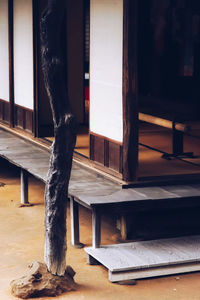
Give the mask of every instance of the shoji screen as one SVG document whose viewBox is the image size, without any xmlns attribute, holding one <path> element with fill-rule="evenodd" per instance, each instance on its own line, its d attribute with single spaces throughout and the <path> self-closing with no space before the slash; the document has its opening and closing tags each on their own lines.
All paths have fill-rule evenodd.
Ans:
<svg viewBox="0 0 200 300">
<path fill-rule="evenodd" d="M 91 132 L 95 133 L 119 142 L 122 142 L 123 138 L 123 127 L 122 104 L 122 79 L 123 39 L 123 0 L 91 0 L 90 13 L 91 14 L 90 21 L 90 128 Z"/>
<path fill-rule="evenodd" d="M 9 51 L 8 30 L 8 0 L 0 0 L 0 99 L 5 101 L 9 101 Z"/>
<path fill-rule="evenodd" d="M 14 0 L 14 86 L 15 104 L 22 106 L 26 108 L 33 109 L 34 105 L 33 102 L 33 29 L 32 6 L 32 0 Z"/>
</svg>

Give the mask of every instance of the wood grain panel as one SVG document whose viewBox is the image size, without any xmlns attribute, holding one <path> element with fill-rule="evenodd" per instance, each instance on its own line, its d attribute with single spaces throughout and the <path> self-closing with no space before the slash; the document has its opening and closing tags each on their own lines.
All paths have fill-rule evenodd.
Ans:
<svg viewBox="0 0 200 300">
<path fill-rule="evenodd" d="M 116 170 L 116 171 L 121 173 L 122 171 L 122 161 L 121 163 L 122 157 L 122 146 L 119 145 L 112 142 L 109 142 L 109 167 L 112 169 Z"/>
<path fill-rule="evenodd" d="M 2 122 L 3 118 L 3 104 L 1 100 L 0 101 L 0 119 Z"/>
<path fill-rule="evenodd" d="M 17 105 L 15 105 L 15 126 L 26 131 L 33 133 L 34 131 L 33 111 L 24 107 Z"/>
<path fill-rule="evenodd" d="M 25 110 L 25 129 L 31 132 L 33 132 L 33 112 L 29 110 Z"/>
<path fill-rule="evenodd" d="M 3 106 L 4 110 L 3 118 L 4 122 L 9 123 L 10 117 L 10 107 L 9 102 L 4 102 Z"/>
<path fill-rule="evenodd" d="M 24 121 L 23 110 L 20 106 L 16 106 L 15 104 L 15 126 L 20 128 L 23 129 L 24 127 Z"/>
<path fill-rule="evenodd" d="M 98 162 L 104 165 L 105 157 L 104 143 L 104 139 L 103 139 L 100 137 L 94 136 L 94 143 L 93 147 L 95 148 L 93 148 L 94 154 L 94 161 Z"/>
<path fill-rule="evenodd" d="M 8 123 L 9 123 L 10 118 L 9 114 L 10 116 L 9 102 L 7 102 L 3 100 L 0 99 L 0 121 L 7 124 Z"/>
<path fill-rule="evenodd" d="M 117 173 L 122 173 L 122 145 L 116 142 L 110 140 L 102 136 L 90 133 L 90 159 L 101 164 L 103 166 L 109 169 L 111 169 Z"/>
</svg>

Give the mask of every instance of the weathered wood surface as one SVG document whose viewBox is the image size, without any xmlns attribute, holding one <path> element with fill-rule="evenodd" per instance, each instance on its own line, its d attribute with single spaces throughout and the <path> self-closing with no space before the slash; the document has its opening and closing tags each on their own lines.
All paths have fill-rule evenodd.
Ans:
<svg viewBox="0 0 200 300">
<path fill-rule="evenodd" d="M 124 0 L 123 3 L 123 154 L 123 180 L 131 182 L 137 180 L 138 158 L 138 128 L 139 124 L 138 119 L 138 98 L 137 69 L 137 56 L 138 55 L 137 46 L 137 31 L 138 25 L 137 10 L 138 12 L 137 5 L 138 1 L 134 0 Z"/>
<path fill-rule="evenodd" d="M 184 237 L 149 241 L 145 241 L 123 244 L 102 246 L 99 248 L 85 248 L 86 253 L 103 265 L 113 274 L 118 274 L 119 276 L 118 280 L 124 279 L 127 273 L 132 275 L 127 279 L 143 278 L 153 276 L 157 276 L 169 274 L 173 274 L 177 272 L 181 272 L 180 268 L 176 268 L 181 266 L 183 272 L 187 272 L 187 266 L 189 271 L 200 269 L 200 236 L 190 236 L 188 237 Z M 167 271 L 161 268 L 162 272 L 158 272 L 161 267 L 168 267 Z M 143 270 L 143 273 L 136 273 Z M 196 268 L 198 264 L 198 268 Z"/>
<path fill-rule="evenodd" d="M 173 121 L 169 120 L 165 118 L 161 118 L 157 116 L 149 115 L 151 114 L 141 113 L 140 111 L 139 116 L 139 120 L 145 122 L 153 124 L 173 130 L 173 129 L 177 129 L 175 130 L 183 132 L 188 132 L 190 129 L 190 127 L 186 124 L 181 123 L 177 122 L 173 125 Z"/>
<path fill-rule="evenodd" d="M 62 0 L 58 1 L 54 0 L 48 0 L 40 20 L 41 56 L 43 76 L 52 112 L 54 128 L 54 140 L 51 149 L 50 161 L 45 190 L 45 250 L 44 259 L 48 269 L 52 274 L 64 276 L 66 267 L 66 218 L 66 214 L 68 191 L 69 182 L 72 165 L 72 160 L 76 139 L 77 123 L 75 117 L 72 113 L 66 83 L 65 62 L 65 58 L 62 51 L 63 25 L 65 21 L 66 11 L 66 1 Z"/>
<path fill-rule="evenodd" d="M 13 164 L 27 171 L 31 174 L 45 183 L 46 181 L 49 164 L 50 152 L 46 149 L 42 148 L 37 145 L 31 143 L 1 129 L 0 130 L 0 156 L 11 162 Z M 69 184 L 69 194 L 77 195 L 81 194 L 90 196 L 101 195 L 110 195 L 116 191 L 121 189 L 121 187 L 118 183 L 114 182 L 92 170 L 84 167 L 77 162 L 74 161 L 73 163 L 70 181 Z"/>
<path fill-rule="evenodd" d="M 105 196 L 90 196 L 83 194 L 76 193 L 76 200 L 80 203 L 89 207 L 96 207 L 104 205 L 121 204 L 130 203 L 134 208 L 134 205 L 148 205 L 152 204 L 152 207 L 156 208 L 159 203 L 166 201 L 173 206 L 173 204 L 176 205 L 179 203 L 185 205 L 186 205 L 188 201 L 188 205 L 193 203 L 186 199 L 194 199 L 194 202 L 200 203 L 200 184 L 190 184 L 186 185 L 176 185 L 166 186 L 156 187 L 158 186 L 151 187 L 147 187 L 123 189 L 115 192 L 111 195 Z"/>
<path fill-rule="evenodd" d="M 122 189 L 118 183 L 114 182 L 92 170 L 85 168 L 77 162 L 73 162 L 71 177 L 69 185 L 69 193 L 76 197 L 77 201 L 84 202 L 87 207 L 102 205 L 102 204 L 144 201 L 151 200 L 155 201 L 165 199 L 171 200 L 184 198 L 199 197 L 200 195 L 200 184 L 177 185 L 173 185 L 157 187 L 150 187 Z M 44 182 L 46 182 L 46 176 L 48 169 L 50 155 L 48 150 L 43 149 L 40 147 L 22 139 L 12 134 L 0 129 L 0 156 L 8 160 L 13 164 L 28 171 L 28 172 Z"/>
<path fill-rule="evenodd" d="M 108 271 L 108 277 L 111 282 L 117 282 L 131 280 L 141 279 L 153 277 L 157 277 L 171 275 L 186 273 L 197 272 L 195 271 L 200 271 L 200 263 L 190 263 L 186 264 L 180 264 L 160 267 L 156 268 L 152 268 L 136 270 L 126 271 L 116 272 Z"/>
</svg>

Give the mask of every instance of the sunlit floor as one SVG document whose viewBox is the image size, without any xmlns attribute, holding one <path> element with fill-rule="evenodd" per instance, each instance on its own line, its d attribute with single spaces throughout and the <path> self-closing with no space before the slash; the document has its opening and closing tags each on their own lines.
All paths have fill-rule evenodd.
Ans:
<svg viewBox="0 0 200 300">
<path fill-rule="evenodd" d="M 80 126 L 78 131 L 77 138 L 76 142 L 75 151 L 87 157 L 89 157 L 89 137 L 88 126 Z"/>
<path fill-rule="evenodd" d="M 79 127 L 77 135 L 76 143 L 75 148 L 75 152 L 79 153 L 86 157 L 89 157 L 89 135 L 88 126 L 79 126 Z M 52 137 L 46 137 L 45 139 L 51 142 L 52 142 L 54 138 Z"/>
<path fill-rule="evenodd" d="M 184 152 L 194 152 L 194 158 L 187 158 L 175 159 L 167 160 L 162 158 L 162 152 L 172 153 L 172 131 L 159 126 L 149 124 L 145 123 L 141 123 L 139 131 L 139 142 L 143 144 L 147 145 L 160 151 L 152 150 L 143 146 L 139 145 L 139 163 L 138 176 L 143 178 L 144 177 L 165 176 L 172 175 L 195 174 L 200 173 L 200 124 L 192 124 L 192 128 L 194 128 L 191 133 L 192 136 L 184 135 Z M 89 134 L 87 126 L 80 126 L 78 131 L 76 144 L 75 148 L 75 152 L 76 152 L 88 158 L 89 158 Z M 53 139 L 54 138 L 45 138 L 52 142 Z"/>
<path fill-rule="evenodd" d="M 181 174 L 193 174 L 200 173 L 200 137 L 184 136 L 184 152 L 194 152 L 194 158 L 190 158 L 175 159 L 167 160 L 162 158 L 162 153 L 160 152 L 172 153 L 172 133 L 171 131 L 158 126 L 143 123 L 140 127 L 139 138 L 139 142 L 141 143 L 157 149 L 161 151 L 159 152 L 149 149 L 143 146 L 139 146 L 139 177 L 158 176 L 170 175 Z M 197 136 L 198 134 L 198 129 L 192 131 L 192 135 Z"/>
</svg>

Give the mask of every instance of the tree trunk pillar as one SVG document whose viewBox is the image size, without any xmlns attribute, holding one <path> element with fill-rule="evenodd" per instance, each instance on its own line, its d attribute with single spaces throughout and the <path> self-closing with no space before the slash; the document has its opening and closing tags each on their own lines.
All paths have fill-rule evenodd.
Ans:
<svg viewBox="0 0 200 300">
<path fill-rule="evenodd" d="M 66 211 L 68 195 L 68 188 L 71 171 L 73 152 L 76 140 L 76 132 L 77 126 L 75 118 L 72 114 L 70 106 L 66 84 L 66 79 L 65 72 L 66 68 L 62 54 L 61 34 L 66 10 L 66 0 L 49 0 L 41 19 L 41 40 L 42 66 L 45 83 L 51 106 L 53 116 L 54 128 L 54 135 L 55 139 L 51 147 L 50 163 L 45 192 L 45 250 L 44 257 L 48 270 L 53 274 L 61 276 L 64 275 L 66 268 Z"/>
</svg>

